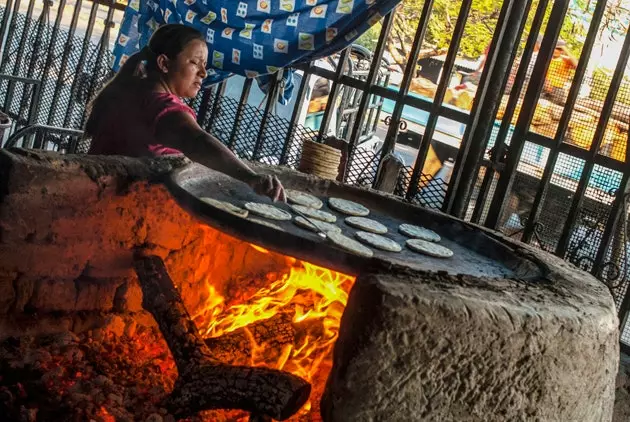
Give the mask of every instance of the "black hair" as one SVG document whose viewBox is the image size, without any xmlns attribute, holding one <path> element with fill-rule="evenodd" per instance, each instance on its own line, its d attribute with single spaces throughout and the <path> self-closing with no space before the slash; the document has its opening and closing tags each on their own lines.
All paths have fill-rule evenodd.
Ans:
<svg viewBox="0 0 630 422">
<path fill-rule="evenodd" d="M 113 78 L 99 92 L 88 107 L 89 111 L 89 117 L 85 129 L 87 135 L 91 136 L 97 128 L 97 119 L 112 98 L 116 96 L 116 86 L 122 86 L 137 85 L 140 65 L 144 62 L 146 71 L 149 76 L 158 72 L 157 57 L 164 55 L 174 61 L 191 41 L 198 40 L 205 42 L 204 36 L 197 30 L 191 27 L 179 24 L 165 24 L 157 29 L 151 37 L 147 46 L 127 59 Z"/>
</svg>

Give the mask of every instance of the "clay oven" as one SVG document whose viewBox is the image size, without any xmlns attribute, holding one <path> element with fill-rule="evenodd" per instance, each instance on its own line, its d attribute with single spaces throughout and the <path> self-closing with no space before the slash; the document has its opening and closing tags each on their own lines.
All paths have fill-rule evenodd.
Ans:
<svg viewBox="0 0 630 422">
<path fill-rule="evenodd" d="M 209 420 L 379 421 L 444 420 L 607 420 L 611 419 L 618 357 L 618 325 L 612 297 L 598 281 L 558 259 L 465 222 L 401 202 L 395 197 L 345 186 L 281 168 L 262 169 L 277 174 L 285 185 L 323 197 L 338 196 L 365 204 L 395 237 L 399 222 L 417 222 L 438 232 L 456 255 L 450 260 L 437 260 L 404 251 L 399 254 L 377 253 L 370 260 L 346 253 L 289 222 L 271 225 L 213 210 L 198 198 L 205 196 L 238 202 L 250 199 L 252 194 L 243 186 L 215 172 L 181 161 L 55 155 L 17 150 L 0 154 L 0 411 L 16 420 Z"/>
</svg>

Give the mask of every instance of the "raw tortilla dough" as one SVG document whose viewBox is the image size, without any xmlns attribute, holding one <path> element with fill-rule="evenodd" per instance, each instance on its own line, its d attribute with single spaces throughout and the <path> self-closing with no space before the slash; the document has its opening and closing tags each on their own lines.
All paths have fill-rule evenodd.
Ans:
<svg viewBox="0 0 630 422">
<path fill-rule="evenodd" d="M 338 233 L 328 232 L 327 237 L 332 243 L 341 248 L 352 253 L 365 257 L 373 257 L 373 251 L 360 243 L 342 234 Z"/>
<path fill-rule="evenodd" d="M 245 208 L 255 214 L 259 216 L 264 217 L 270 219 L 282 221 L 287 221 L 292 219 L 292 215 L 288 212 L 271 205 L 259 203 L 249 202 L 245 204 Z"/>
<path fill-rule="evenodd" d="M 328 233 L 330 232 L 341 233 L 341 228 L 333 224 L 322 221 L 314 220 L 313 223 L 318 226 L 316 227 L 307 220 L 300 216 L 298 216 L 292 221 L 297 225 L 308 230 L 315 232 L 320 232 Z"/>
<path fill-rule="evenodd" d="M 445 247 L 432 242 L 427 241 L 420 239 L 409 239 L 405 242 L 408 248 L 416 252 L 428 255 L 433 257 L 440 258 L 449 258 L 453 256 L 453 251 Z"/>
<path fill-rule="evenodd" d="M 323 205 L 323 202 L 318 198 L 312 195 L 302 192 L 295 190 L 288 189 L 284 191 L 288 200 L 293 203 L 296 204 L 316 209 L 320 209 Z"/>
<path fill-rule="evenodd" d="M 359 231 L 354 235 L 364 243 L 377 248 L 383 250 L 391 252 L 399 252 L 403 249 L 398 243 L 392 240 L 381 235 L 364 231 Z"/>
<path fill-rule="evenodd" d="M 386 226 L 375 220 L 370 219 L 363 217 L 350 216 L 345 219 L 346 224 L 359 229 L 370 232 L 378 234 L 385 234 L 388 230 Z"/>
<path fill-rule="evenodd" d="M 367 216 L 371 212 L 367 208 L 360 204 L 347 200 L 333 197 L 328 199 L 329 206 L 333 209 L 342 213 L 353 216 Z"/>
<path fill-rule="evenodd" d="M 256 218 L 251 218 L 247 219 L 256 223 L 259 224 L 278 230 L 285 231 L 284 229 L 279 226 L 268 221 Z"/>
<path fill-rule="evenodd" d="M 214 199 L 215 198 L 202 197 L 201 200 L 206 203 L 216 208 L 227 212 L 240 217 L 246 218 L 249 214 L 247 210 L 243 209 L 232 204 L 231 203 Z"/>
<path fill-rule="evenodd" d="M 399 231 L 403 234 L 409 237 L 420 239 L 432 242 L 440 242 L 441 238 L 438 234 L 431 230 L 426 228 L 409 224 L 401 224 L 399 227 Z"/>
<path fill-rule="evenodd" d="M 300 205 L 292 205 L 291 208 L 311 218 L 320 220 L 325 222 L 332 223 L 336 222 L 337 218 L 336 216 L 330 213 L 323 211 Z"/>
</svg>

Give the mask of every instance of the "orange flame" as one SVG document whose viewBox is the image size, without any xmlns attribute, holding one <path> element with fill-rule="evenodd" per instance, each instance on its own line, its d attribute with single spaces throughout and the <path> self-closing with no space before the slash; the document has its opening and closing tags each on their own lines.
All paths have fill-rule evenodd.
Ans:
<svg viewBox="0 0 630 422">
<path fill-rule="evenodd" d="M 302 261 L 295 260 L 290 270 L 268 286 L 260 289 L 244 303 L 227 307 L 225 299 L 208 283 L 209 294 L 206 304 L 194 317 L 203 337 L 216 338 L 241 328 L 249 340 L 251 348 L 251 360 L 249 364 L 255 366 L 264 366 L 288 371 L 303 378 L 312 383 L 317 375 L 318 380 L 325 380 L 328 374 L 320 374 L 320 368 L 327 372 L 331 366 L 333 345 L 338 335 L 341 317 L 347 303 L 348 294 L 356 278 Z M 294 314 L 292 322 L 295 329 L 295 343 L 281 346 L 281 350 L 275 350 L 270 359 L 264 344 L 259 346 L 247 326 L 255 322 L 269 319 L 278 313 L 288 311 Z M 313 386 L 314 395 L 321 395 L 324 386 Z M 307 414 L 311 407 L 310 402 L 305 405 L 300 414 Z M 268 251 L 254 245 L 249 245 L 262 252 Z"/>
</svg>

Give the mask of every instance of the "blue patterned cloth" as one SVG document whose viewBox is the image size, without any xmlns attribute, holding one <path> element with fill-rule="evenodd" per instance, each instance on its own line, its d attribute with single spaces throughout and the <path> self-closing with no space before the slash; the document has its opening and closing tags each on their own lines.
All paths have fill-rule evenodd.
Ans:
<svg viewBox="0 0 630 422">
<path fill-rule="evenodd" d="M 396 6 L 399 0 L 129 0 L 114 50 L 113 70 L 117 71 L 127 58 L 146 45 L 153 32 L 163 23 L 181 23 L 196 28 L 205 35 L 209 53 L 207 86 L 223 80 L 233 74 L 237 74 L 252 78 L 257 78 L 261 89 L 265 90 L 272 74 L 281 68 L 328 56 L 350 44 Z M 280 101 L 284 102 L 290 99 L 293 88 L 292 72 L 283 72 L 284 88 Z"/>
</svg>

